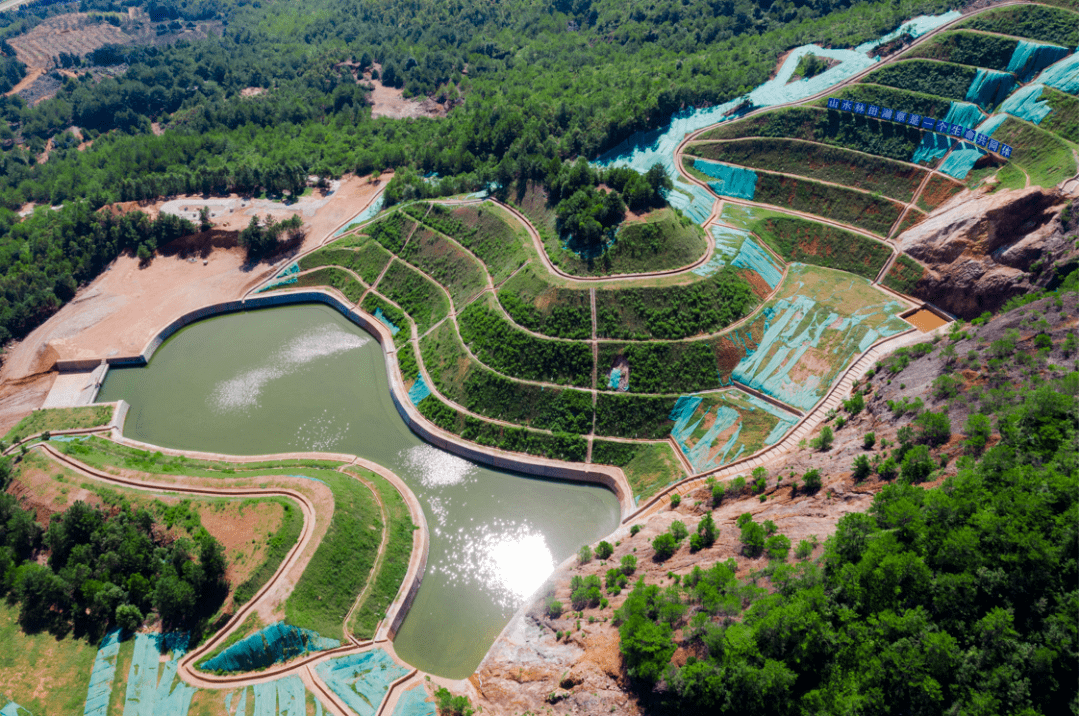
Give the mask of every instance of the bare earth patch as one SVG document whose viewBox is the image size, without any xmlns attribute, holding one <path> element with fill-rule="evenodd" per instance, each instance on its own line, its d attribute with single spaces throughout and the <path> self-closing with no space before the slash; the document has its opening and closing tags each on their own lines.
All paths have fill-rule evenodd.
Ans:
<svg viewBox="0 0 1080 716">
<path fill-rule="evenodd" d="M 274 267 L 264 263 L 253 266 L 246 265 L 242 249 L 217 247 L 209 251 L 204 261 L 174 256 L 157 256 L 145 268 L 132 256 L 122 256 L 90 284 L 81 288 L 74 299 L 17 345 L 4 352 L 0 375 L 0 433 L 5 432 L 31 411 L 41 407 L 56 377 L 52 367 L 57 360 L 92 359 L 139 354 L 154 335 L 178 316 L 213 303 L 236 300 L 272 273 Z M 318 191 L 288 207 L 264 200 L 244 200 L 239 197 L 204 200 L 200 197 L 185 197 L 142 205 L 131 203 L 113 207 L 119 213 L 138 209 L 154 217 L 168 204 L 191 208 L 195 215 L 205 202 L 234 202 L 233 214 L 213 217 L 219 228 L 239 230 L 255 215 L 273 214 L 282 219 L 301 212 L 308 235 L 299 251 L 314 248 L 342 224 L 357 215 L 378 195 L 385 183 L 370 183 L 366 177 L 349 176 L 342 180 L 335 191 L 323 197 Z"/>
</svg>

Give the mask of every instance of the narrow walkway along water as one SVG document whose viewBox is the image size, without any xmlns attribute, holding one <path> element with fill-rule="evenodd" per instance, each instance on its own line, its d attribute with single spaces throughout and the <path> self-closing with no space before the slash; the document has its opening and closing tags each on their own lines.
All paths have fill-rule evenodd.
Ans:
<svg viewBox="0 0 1080 716">
<path fill-rule="evenodd" d="M 515 609 L 541 584 L 551 569 L 582 545 L 608 535 L 619 523 L 619 503 L 614 494 L 603 488 L 530 478 L 486 468 L 433 448 L 414 435 L 400 418 L 391 400 L 381 348 L 373 338 L 326 306 L 304 305 L 220 316 L 185 328 L 161 347 L 146 368 L 111 370 L 98 400 L 125 399 L 131 406 L 124 431 L 128 438 L 169 447 L 237 454 L 314 450 L 357 454 L 392 469 L 406 481 L 422 503 L 431 533 L 431 551 L 423 585 L 394 642 L 397 655 L 423 670 L 455 679 L 470 675 Z"/>
</svg>

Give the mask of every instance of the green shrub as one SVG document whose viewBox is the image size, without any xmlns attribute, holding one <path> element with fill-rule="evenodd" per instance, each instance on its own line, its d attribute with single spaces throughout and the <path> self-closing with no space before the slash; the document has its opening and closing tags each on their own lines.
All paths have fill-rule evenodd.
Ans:
<svg viewBox="0 0 1080 716">
<path fill-rule="evenodd" d="M 932 446 L 938 446 L 947 443 L 951 436 L 951 424 L 946 411 L 939 412 L 925 412 L 917 416 L 914 422 L 920 429 L 917 439 L 920 443 Z"/>
<path fill-rule="evenodd" d="M 678 548 L 678 543 L 674 536 L 668 531 L 657 536 L 651 543 L 655 556 L 658 561 L 662 561 L 666 560 L 672 556 Z"/>
<path fill-rule="evenodd" d="M 924 445 L 916 445 L 906 452 L 901 465 L 900 473 L 902 481 L 908 484 L 920 483 L 928 479 L 934 469 L 934 463 L 930 456 L 929 449 Z"/>
<path fill-rule="evenodd" d="M 628 576 L 632 575 L 636 571 L 637 563 L 636 557 L 632 555 L 625 555 L 620 561 L 620 570 L 624 575 Z"/>
<path fill-rule="evenodd" d="M 862 393 L 858 391 L 855 391 L 850 399 L 844 401 L 843 404 L 844 409 L 851 415 L 854 416 L 860 413 L 865 407 L 865 401 Z"/>
<path fill-rule="evenodd" d="M 681 495 L 678 493 L 672 493 L 670 497 L 670 507 L 673 509 L 677 508 L 681 503 Z"/>
<path fill-rule="evenodd" d="M 707 512 L 699 522 L 695 533 L 701 540 L 702 546 L 707 547 L 713 545 L 718 535 L 718 530 L 711 512 Z"/>
<path fill-rule="evenodd" d="M 578 558 L 579 564 L 585 564 L 592 560 L 593 556 L 592 550 L 589 545 L 583 545 L 579 550 L 578 554 Z"/>
<path fill-rule="evenodd" d="M 557 600 L 553 597 L 549 597 L 545 603 L 545 614 L 550 618 L 554 619 L 558 618 L 562 615 L 564 607 L 563 603 Z"/>
<path fill-rule="evenodd" d="M 601 541 L 597 546 L 595 553 L 596 557 L 601 560 L 607 560 L 613 553 L 614 548 L 608 541 Z"/>
<path fill-rule="evenodd" d="M 805 488 L 807 492 L 812 493 L 817 492 L 821 487 L 822 481 L 819 469 L 811 469 L 804 473 L 802 477 Z"/>
<path fill-rule="evenodd" d="M 440 716 L 472 716 L 476 710 L 472 705 L 470 700 L 465 696 L 454 696 L 446 687 L 441 687 L 436 690 L 435 695 L 437 702 Z"/>
<path fill-rule="evenodd" d="M 853 470 L 852 477 L 856 482 L 860 482 L 869 477 L 873 470 L 869 459 L 864 453 L 855 457 L 852 469 Z"/>
<path fill-rule="evenodd" d="M 795 557 L 800 560 L 804 560 L 810 557 L 817 544 L 807 540 L 801 540 L 798 544 L 795 551 Z"/>
<path fill-rule="evenodd" d="M 991 434 L 991 426 L 990 419 L 985 415 L 978 413 L 973 413 L 967 417 L 963 431 L 966 437 L 964 447 L 969 454 L 976 455 L 981 455 L 989 441 Z"/>
<path fill-rule="evenodd" d="M 669 527 L 669 532 L 675 539 L 677 543 L 681 543 L 689 534 L 688 529 L 684 523 L 679 520 L 674 520 Z"/>
<path fill-rule="evenodd" d="M 741 527 L 740 540 L 743 546 L 743 553 L 750 557 L 756 557 L 760 555 L 764 549 L 766 544 L 766 535 L 764 527 L 752 521 L 750 521 Z"/>
<path fill-rule="evenodd" d="M 791 548 L 791 542 L 785 535 L 775 534 L 768 538 L 765 545 L 765 549 L 769 556 L 770 560 L 786 560 Z"/>
<path fill-rule="evenodd" d="M 819 436 L 811 441 L 811 446 L 823 452 L 830 450 L 832 446 L 834 437 L 832 428 L 825 424 L 821 429 Z"/>
</svg>

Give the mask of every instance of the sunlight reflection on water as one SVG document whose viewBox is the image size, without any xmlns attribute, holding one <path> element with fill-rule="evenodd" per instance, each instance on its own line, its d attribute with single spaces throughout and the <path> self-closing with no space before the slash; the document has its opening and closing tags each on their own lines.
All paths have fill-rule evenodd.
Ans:
<svg viewBox="0 0 1080 716">
<path fill-rule="evenodd" d="M 332 324 L 325 324 L 298 336 L 268 358 L 265 365 L 244 371 L 232 378 L 219 382 L 214 388 L 207 400 L 211 409 L 218 414 L 249 409 L 259 405 L 259 397 L 266 385 L 295 371 L 317 359 L 360 348 L 367 343 L 369 339 L 346 331 Z"/>
<path fill-rule="evenodd" d="M 448 535 L 449 548 L 446 557 L 433 568 L 445 575 L 448 583 L 471 582 L 480 585 L 503 609 L 514 610 L 538 589 L 554 568 L 554 559 L 542 533 L 526 525 L 496 519 L 492 524 L 469 530 L 461 528 L 455 533 Z"/>
</svg>

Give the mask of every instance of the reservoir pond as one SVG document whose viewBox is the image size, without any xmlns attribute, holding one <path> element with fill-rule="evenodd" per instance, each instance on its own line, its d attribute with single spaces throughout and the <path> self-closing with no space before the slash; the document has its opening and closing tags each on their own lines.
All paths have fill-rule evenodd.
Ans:
<svg viewBox="0 0 1080 716">
<path fill-rule="evenodd" d="M 131 405 L 124 429 L 126 437 L 166 447 L 240 455 L 308 451 L 351 453 L 390 468 L 408 484 L 423 507 L 431 535 L 428 565 L 420 591 L 393 643 L 399 656 L 420 669 L 453 679 L 470 676 L 515 610 L 540 587 L 554 567 L 579 549 L 616 529 L 620 510 L 616 496 L 605 488 L 529 477 L 488 468 L 435 448 L 417 437 L 399 416 L 390 395 L 382 349 L 371 335 L 326 305 L 308 304 L 224 315 L 187 326 L 161 346 L 145 368 L 111 369 L 97 400 L 104 402 L 123 399 Z"/>
</svg>

